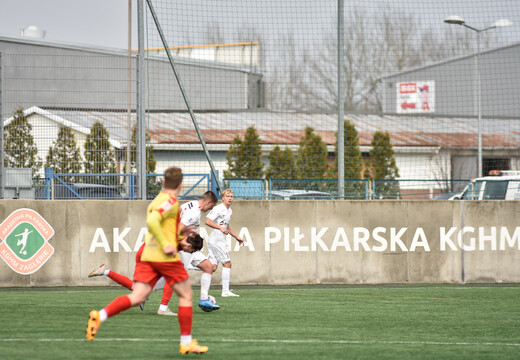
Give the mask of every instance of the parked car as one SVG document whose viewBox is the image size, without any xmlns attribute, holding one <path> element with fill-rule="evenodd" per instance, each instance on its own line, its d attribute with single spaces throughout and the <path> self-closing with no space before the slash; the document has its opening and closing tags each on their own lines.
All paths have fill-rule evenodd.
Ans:
<svg viewBox="0 0 520 360">
<path fill-rule="evenodd" d="M 297 190 L 289 189 L 287 190 L 274 190 L 270 192 L 269 197 L 270 200 L 329 200 L 333 200 L 334 198 L 332 194 L 325 192 L 316 191 L 308 190 Z"/>
<path fill-rule="evenodd" d="M 440 193 L 432 197 L 432 200 L 453 200 L 453 198 L 460 195 L 462 193 L 460 192 L 447 192 L 445 193 Z"/>
<path fill-rule="evenodd" d="M 520 200 L 520 171 L 492 171 L 489 176 L 473 179 L 471 182 L 471 186 L 468 185 L 462 192 L 453 196 L 450 200 Z"/>
<path fill-rule="evenodd" d="M 35 199 L 48 199 L 63 200 L 68 199 L 72 200 L 95 199 L 99 200 L 104 199 L 124 199 L 117 187 L 108 185 L 100 184 L 76 183 L 70 184 L 55 183 L 53 189 L 46 195 L 45 187 L 43 186 L 38 189 L 35 194 Z"/>
</svg>

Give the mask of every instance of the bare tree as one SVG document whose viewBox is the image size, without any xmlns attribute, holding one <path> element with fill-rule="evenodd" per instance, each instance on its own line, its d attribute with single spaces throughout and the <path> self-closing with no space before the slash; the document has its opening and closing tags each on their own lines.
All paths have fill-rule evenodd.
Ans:
<svg viewBox="0 0 520 360">
<path fill-rule="evenodd" d="M 277 43 L 280 45 L 275 49 L 270 49 L 268 58 L 266 60 L 266 96 L 268 107 L 275 110 L 301 110 L 300 107 L 303 101 L 301 88 L 304 81 L 304 75 L 301 70 L 302 66 L 302 57 L 298 52 L 298 47 L 292 35 L 283 35 Z"/>
<path fill-rule="evenodd" d="M 382 9 L 373 9 L 372 13 L 358 7 L 348 12 L 345 21 L 343 72 L 345 81 L 344 87 L 345 91 L 343 100 L 345 111 L 377 113 L 382 111 L 382 102 L 381 79 L 385 75 L 463 55 L 475 54 L 476 42 L 473 33 L 441 24 L 433 29 L 422 25 L 417 15 L 392 6 Z M 207 26 L 204 37 L 206 43 L 260 42 L 260 62 L 266 85 L 266 101 L 268 108 L 275 110 L 318 112 L 335 112 L 337 107 L 337 40 L 336 29 L 332 28 L 318 44 L 295 37 L 290 30 L 269 38 L 251 23 L 224 26 L 215 22 Z M 482 34 L 482 51 L 495 44 L 496 36 L 490 32 Z"/>
<path fill-rule="evenodd" d="M 448 27 L 437 31 L 422 27 L 414 14 L 403 13 L 401 9 L 390 8 L 378 11 L 378 16 L 373 16 L 364 11 L 356 10 L 348 13 L 345 23 L 343 71 L 345 83 L 344 109 L 351 112 L 380 112 L 382 108 L 382 98 L 380 86 L 380 80 L 384 75 L 462 55 L 472 54 L 475 43 L 468 32 L 458 32 Z M 292 36 L 287 35 L 283 38 L 275 67 L 267 67 L 269 92 L 268 103 L 271 107 L 282 109 L 321 112 L 335 112 L 337 105 L 337 37 L 332 31 L 325 39 L 319 51 L 312 47 L 306 47 L 295 42 Z M 491 44 L 490 37 L 486 37 L 482 44 Z"/>
<path fill-rule="evenodd" d="M 207 24 L 204 36 L 205 41 L 209 44 L 222 44 L 226 42 L 226 39 L 221 28 L 219 23 L 210 23 L 212 24 Z"/>
<path fill-rule="evenodd" d="M 440 148 L 432 154 L 432 174 L 435 181 L 436 185 L 443 193 L 452 191 L 451 170 L 451 163 L 450 152 L 446 149 Z"/>
</svg>

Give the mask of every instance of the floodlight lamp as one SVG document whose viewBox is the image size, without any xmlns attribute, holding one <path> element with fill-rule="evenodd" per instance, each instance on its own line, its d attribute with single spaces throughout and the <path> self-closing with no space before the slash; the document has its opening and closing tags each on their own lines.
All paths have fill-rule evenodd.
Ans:
<svg viewBox="0 0 520 360">
<path fill-rule="evenodd" d="M 444 20 L 445 23 L 452 24 L 463 25 L 465 22 L 461 17 L 457 16 L 450 16 Z"/>
<path fill-rule="evenodd" d="M 495 27 L 504 27 L 511 26 L 512 24 L 512 22 L 510 20 L 506 19 L 499 19 L 501 20 L 497 20 L 494 24 Z"/>
</svg>

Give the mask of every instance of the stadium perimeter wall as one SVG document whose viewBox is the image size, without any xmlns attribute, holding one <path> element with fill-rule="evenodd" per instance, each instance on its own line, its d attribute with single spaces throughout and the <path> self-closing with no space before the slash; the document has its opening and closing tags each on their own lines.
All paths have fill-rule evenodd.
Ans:
<svg viewBox="0 0 520 360">
<path fill-rule="evenodd" d="M 334 283 L 369 284 L 382 283 L 427 283 L 520 282 L 520 228 L 518 219 L 520 201 L 479 201 L 467 202 L 445 201 L 235 201 L 232 206 L 233 212 L 231 226 L 248 244 L 239 248 L 235 240 L 231 238 L 232 284 L 289 284 Z M 0 200 L 0 258 L 0 286 L 40 286 L 115 285 L 108 278 L 86 278 L 89 272 L 104 263 L 116 271 L 131 277 L 135 263 L 135 254 L 145 234 L 145 214 L 148 201 L 58 201 Z M 35 238 L 29 233 L 24 251 L 22 250 L 25 228 L 42 236 Z M 200 273 L 192 270 L 191 275 L 194 283 L 199 283 Z M 212 284 L 220 284 L 220 265 Z M 205 239 L 210 229 L 203 226 L 200 232 Z"/>
</svg>

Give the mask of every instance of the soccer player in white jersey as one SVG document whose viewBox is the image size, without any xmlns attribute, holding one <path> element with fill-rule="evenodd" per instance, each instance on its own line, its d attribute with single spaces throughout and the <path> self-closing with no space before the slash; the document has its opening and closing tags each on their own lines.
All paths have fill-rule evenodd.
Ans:
<svg viewBox="0 0 520 360">
<path fill-rule="evenodd" d="M 208 300 L 209 290 L 211 282 L 212 273 L 216 270 L 214 266 L 200 250 L 192 253 L 180 251 L 179 254 L 186 270 L 196 270 L 203 271 L 200 281 L 201 288 L 200 295 L 199 306 L 202 310 L 207 312 L 217 310 L 221 307 Z M 198 200 L 191 201 L 186 203 L 181 206 L 180 222 L 186 226 L 193 227 L 195 232 L 199 233 L 201 213 L 212 209 L 218 201 L 216 196 L 213 192 L 208 191 Z"/>
<path fill-rule="evenodd" d="M 214 265 L 215 270 L 219 263 L 222 263 L 222 297 L 238 297 L 240 296 L 230 291 L 229 287 L 230 279 L 231 265 L 230 252 L 227 245 L 226 239 L 226 235 L 230 234 L 238 241 L 240 245 L 243 245 L 243 240 L 233 231 L 229 225 L 231 219 L 232 213 L 231 205 L 234 197 L 232 189 L 227 189 L 222 192 L 222 203 L 214 207 L 207 216 L 205 224 L 213 229 L 207 242 L 208 250 L 208 257 L 210 262 Z"/>
</svg>

